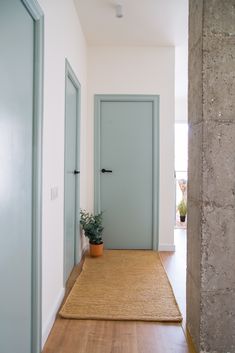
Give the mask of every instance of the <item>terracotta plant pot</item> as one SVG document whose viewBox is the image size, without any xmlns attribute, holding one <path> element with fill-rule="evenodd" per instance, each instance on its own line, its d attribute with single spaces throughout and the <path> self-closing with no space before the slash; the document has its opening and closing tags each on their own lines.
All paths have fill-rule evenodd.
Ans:
<svg viewBox="0 0 235 353">
<path fill-rule="evenodd" d="M 103 254 L 103 243 L 101 244 L 91 244 L 90 242 L 90 255 L 91 257 L 95 257 L 102 256 Z"/>
</svg>

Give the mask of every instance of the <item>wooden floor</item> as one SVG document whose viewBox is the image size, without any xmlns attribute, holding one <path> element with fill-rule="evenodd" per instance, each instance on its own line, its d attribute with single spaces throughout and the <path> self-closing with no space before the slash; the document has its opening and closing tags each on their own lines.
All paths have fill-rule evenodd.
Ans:
<svg viewBox="0 0 235 353">
<path fill-rule="evenodd" d="M 175 232 L 176 247 L 177 249 L 176 253 L 165 252 L 159 253 L 172 285 L 180 308 L 184 319 L 183 324 L 173 324 L 145 322 L 98 321 L 92 320 L 72 320 L 57 318 L 53 328 L 44 348 L 43 353 L 195 353 L 190 343 L 187 342 L 185 330 L 185 301 L 186 253 L 186 235 L 185 230 L 180 229 Z M 68 292 L 71 288 L 82 267 L 77 267 L 74 270 L 68 282 Z"/>
</svg>

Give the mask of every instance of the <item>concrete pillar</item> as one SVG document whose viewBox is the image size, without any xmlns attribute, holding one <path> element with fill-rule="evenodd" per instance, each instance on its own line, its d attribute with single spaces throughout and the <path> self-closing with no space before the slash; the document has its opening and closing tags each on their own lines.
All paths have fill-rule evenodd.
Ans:
<svg viewBox="0 0 235 353">
<path fill-rule="evenodd" d="M 188 252 L 187 275 L 187 326 L 195 344 L 198 353 L 235 353 L 235 347 L 235 0 L 189 0 L 189 110 L 188 114 L 189 122 L 189 178 L 188 201 Z"/>
</svg>

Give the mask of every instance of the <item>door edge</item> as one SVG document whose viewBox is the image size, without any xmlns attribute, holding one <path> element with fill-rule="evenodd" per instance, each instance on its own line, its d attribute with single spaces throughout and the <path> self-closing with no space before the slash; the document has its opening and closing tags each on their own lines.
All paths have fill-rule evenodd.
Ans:
<svg viewBox="0 0 235 353">
<path fill-rule="evenodd" d="M 35 31 L 34 38 L 34 91 L 33 126 L 33 164 L 32 169 L 33 173 L 32 194 L 32 253 L 32 300 L 31 305 L 32 309 L 31 324 L 31 349 L 32 353 L 41 353 L 42 335 L 42 158 L 43 136 L 43 92 L 44 56 L 44 14 L 40 6 L 36 0 L 21 0 L 34 21 L 34 27 Z"/>
<path fill-rule="evenodd" d="M 64 234 L 63 238 L 64 240 L 64 248 L 63 255 L 64 253 L 63 266 L 63 282 L 65 287 L 67 279 L 66 276 L 66 272 L 65 263 L 66 253 L 65 220 L 65 192 L 66 170 L 66 101 L 67 83 L 68 77 L 72 81 L 77 91 L 77 116 L 76 121 L 77 125 L 76 138 L 76 149 L 80 151 L 80 132 L 81 110 L 81 85 L 68 59 L 65 57 L 65 99 L 64 122 L 64 203 L 63 201 L 64 210 L 63 214 L 64 220 L 64 228 L 63 226 Z M 76 222 L 75 229 L 75 240 L 74 245 L 75 247 L 74 252 L 75 263 L 77 264 L 80 260 L 79 255 L 79 251 L 78 247 L 79 241 L 78 237 L 81 231 L 78 232 L 78 226 L 79 222 Z M 80 164 L 80 155 L 78 152 L 76 164 Z M 78 212 L 77 205 L 78 201 L 76 196 L 76 203 L 75 210 L 76 216 Z M 79 216 L 80 212 L 78 215 Z"/>
</svg>

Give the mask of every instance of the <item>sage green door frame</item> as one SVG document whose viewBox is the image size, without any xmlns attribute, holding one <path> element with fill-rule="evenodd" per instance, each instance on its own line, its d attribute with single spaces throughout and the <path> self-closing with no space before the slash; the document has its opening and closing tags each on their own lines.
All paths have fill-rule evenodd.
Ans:
<svg viewBox="0 0 235 353">
<path fill-rule="evenodd" d="M 32 353 L 41 353 L 41 329 L 42 323 L 41 312 L 42 282 L 41 278 L 42 258 L 41 234 L 42 212 L 42 142 L 43 120 L 43 67 L 44 45 L 44 14 L 37 1 L 38 0 L 21 0 L 34 21 L 34 48 L 35 52 L 34 59 L 34 88 L 33 131 L 33 177 L 32 186 L 33 190 L 32 211 L 32 321 L 31 346 Z"/>
<path fill-rule="evenodd" d="M 151 102 L 153 107 L 153 147 L 153 180 L 152 191 L 153 195 L 152 208 L 152 250 L 158 250 L 159 236 L 159 166 L 159 105 L 160 97 L 157 95 L 108 95 L 103 94 L 101 95 L 95 95 L 94 124 L 94 212 L 101 212 L 100 176 L 101 164 L 100 160 L 101 146 L 101 106 L 102 102 Z"/>
<path fill-rule="evenodd" d="M 79 169 L 79 173 L 76 179 L 76 185 L 75 190 L 76 195 L 75 208 L 75 223 L 74 254 L 75 265 L 80 261 L 79 254 L 79 240 L 80 230 L 79 226 L 80 206 L 80 200 L 78 200 L 78 194 L 80 194 L 80 179 L 78 183 L 78 177 L 80 178 L 80 127 L 81 105 L 81 85 L 67 58 L 65 60 L 65 108 L 64 141 L 64 200 L 64 286 L 67 280 L 66 275 L 66 227 L 65 220 L 66 212 L 65 208 L 66 188 L 66 99 L 67 81 L 70 80 L 74 86 L 76 90 L 77 94 L 76 117 L 76 169 Z"/>
</svg>

